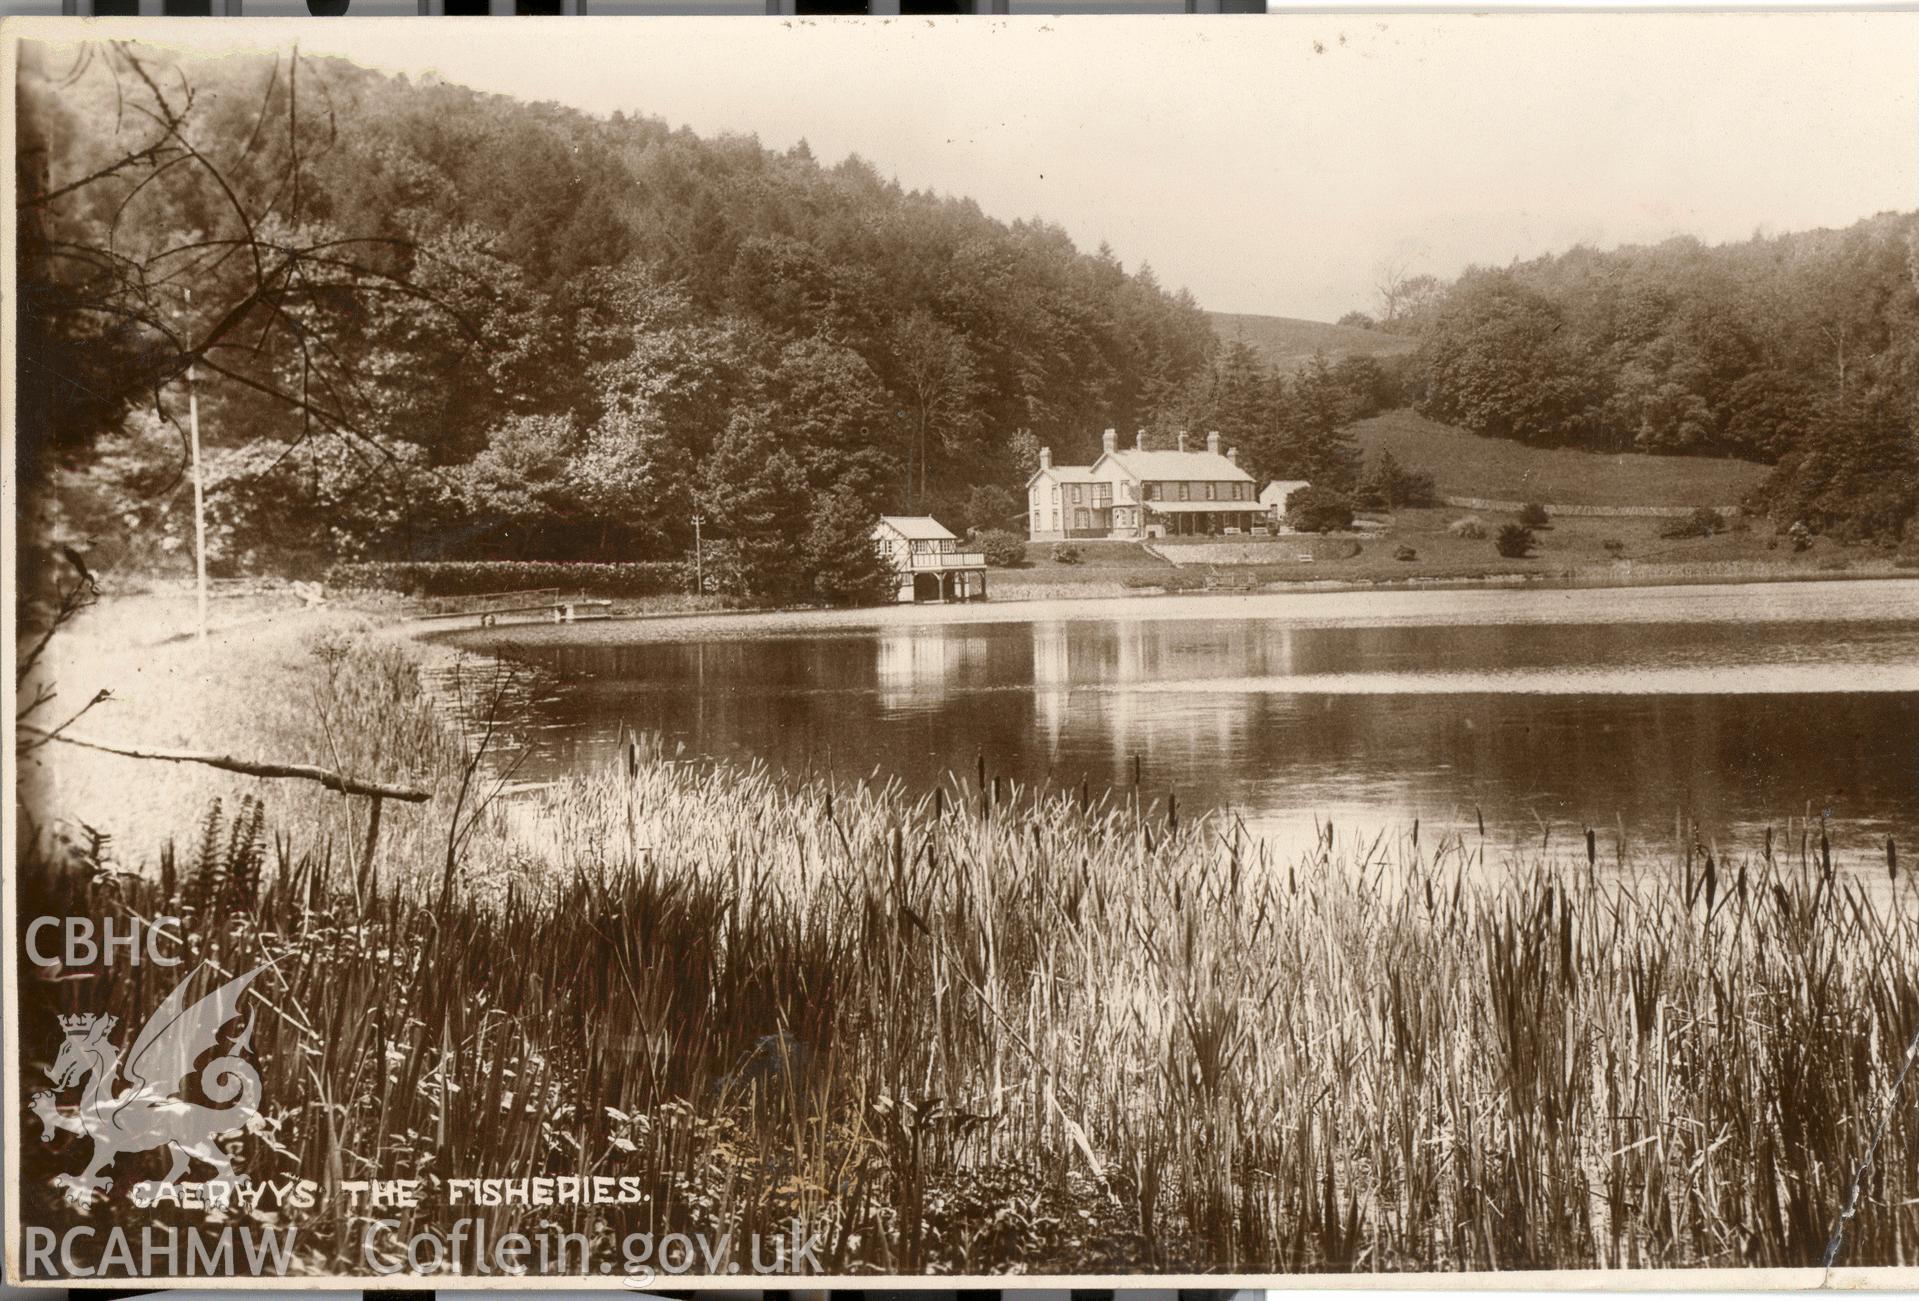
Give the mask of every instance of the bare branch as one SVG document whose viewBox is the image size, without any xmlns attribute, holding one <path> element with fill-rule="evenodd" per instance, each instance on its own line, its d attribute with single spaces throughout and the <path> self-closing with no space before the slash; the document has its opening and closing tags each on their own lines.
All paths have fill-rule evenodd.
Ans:
<svg viewBox="0 0 1919 1301">
<path fill-rule="evenodd" d="M 233 756 L 189 751 L 131 747 L 68 734 L 64 735 L 23 723 L 20 729 L 52 740 L 118 756 L 156 761 L 198 764 L 246 775 L 277 779 L 305 779 L 342 793 L 396 799 L 412 803 L 426 802 L 431 794 L 420 789 L 364 780 L 310 764 L 247 760 Z"/>
</svg>

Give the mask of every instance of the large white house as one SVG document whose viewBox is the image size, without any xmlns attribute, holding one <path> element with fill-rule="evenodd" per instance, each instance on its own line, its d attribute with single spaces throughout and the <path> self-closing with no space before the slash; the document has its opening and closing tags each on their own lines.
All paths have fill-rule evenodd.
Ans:
<svg viewBox="0 0 1919 1301">
<path fill-rule="evenodd" d="M 1238 465 L 1236 448 L 1221 452 L 1219 433 L 1208 433 L 1204 450 L 1189 450 L 1183 430 L 1175 450 L 1146 450 L 1142 430 L 1131 448 L 1120 449 L 1115 429 L 1105 430 L 1102 455 L 1090 466 L 1054 466 L 1049 448 L 1041 448 L 1039 469 L 1028 479 L 1030 540 L 1164 537 L 1180 535 L 1242 533 L 1265 522 L 1266 511 L 1256 499 L 1254 478 Z"/>
<path fill-rule="evenodd" d="M 985 554 L 961 551 L 957 537 L 931 516 L 882 516 L 871 534 L 877 551 L 893 565 L 899 576 L 898 601 L 904 603 L 983 599 L 986 595 Z"/>
</svg>

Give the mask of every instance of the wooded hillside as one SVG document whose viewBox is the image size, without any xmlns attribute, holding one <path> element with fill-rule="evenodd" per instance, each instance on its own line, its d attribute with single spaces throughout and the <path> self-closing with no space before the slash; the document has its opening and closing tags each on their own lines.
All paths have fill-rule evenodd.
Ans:
<svg viewBox="0 0 1919 1301">
<path fill-rule="evenodd" d="M 1690 238 L 1606 252 L 1585 248 L 1497 270 L 1471 270 L 1395 326 L 1421 339 L 1416 366 L 1424 415 L 1477 432 L 1535 445 L 1686 455 L 1728 455 L 1777 464 L 1757 499 L 1779 519 L 1849 539 L 1898 537 L 1919 501 L 1919 214 L 1884 214 L 1837 231 L 1810 231 L 1709 248 Z"/>
<path fill-rule="evenodd" d="M 815 505 L 832 498 L 874 510 L 955 512 L 978 485 L 1015 489 L 1042 442 L 1068 457 L 1096 448 L 1101 427 L 1142 423 L 1206 361 L 1214 342 L 1203 311 L 1105 250 L 1080 252 L 1057 226 L 989 219 L 969 200 L 905 191 L 857 157 L 825 166 L 801 146 L 781 154 L 743 138 L 703 139 L 645 117 L 600 118 L 322 61 L 240 57 L 173 64 L 154 51 L 94 46 L 80 59 L 27 45 L 21 81 L 24 275 L 38 399 L 23 430 L 47 463 L 68 470 L 62 500 L 68 531 L 181 547 L 183 371 L 195 362 L 217 560 L 222 566 L 295 568 L 365 556 L 617 559 L 679 554 L 702 511 L 709 534 L 797 547 Z"/>
</svg>

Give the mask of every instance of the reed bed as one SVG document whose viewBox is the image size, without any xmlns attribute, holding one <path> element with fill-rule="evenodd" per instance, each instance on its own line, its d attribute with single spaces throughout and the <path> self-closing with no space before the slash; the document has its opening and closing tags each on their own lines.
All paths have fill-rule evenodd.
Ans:
<svg viewBox="0 0 1919 1301">
<path fill-rule="evenodd" d="M 252 1044 L 267 1085 L 268 1133 L 245 1138 L 241 1169 L 323 1182 L 301 1240 L 309 1268 L 361 1270 L 364 1221 L 342 1207 L 341 1180 L 416 1176 L 430 1191 L 399 1232 L 446 1223 L 449 1178 L 600 1174 L 637 1178 L 645 1200 L 626 1206 L 465 1209 L 503 1233 L 545 1222 L 610 1247 L 628 1232 L 730 1234 L 725 1262 L 750 1270 L 745 1242 L 801 1221 L 831 1274 L 1387 1271 L 1817 1265 L 1848 1206 L 1840 1264 L 1906 1264 L 1919 1223 L 1907 1060 L 1919 1023 L 1919 903 L 1908 880 L 1873 886 L 1834 867 L 1813 835 L 1654 863 L 1608 862 L 1591 840 L 1567 854 L 1490 862 L 1475 836 L 1333 830 L 1287 851 L 1137 792 L 1026 791 L 979 768 L 926 793 L 878 780 L 846 786 L 684 761 L 636 740 L 615 769 L 489 805 L 446 874 L 443 823 L 368 881 L 313 824 L 276 828 L 254 807 L 205 815 L 198 839 L 141 871 L 118 870 L 82 845 L 23 857 L 24 913 L 182 915 L 191 954 L 233 971 L 273 959 Z M 109 1010 L 136 1026 L 173 975 L 119 966 L 86 983 L 33 983 L 23 1030 L 24 1068 L 52 1057 L 54 1012 Z M 425 694 L 382 689 L 334 710 L 329 727 L 416 739 L 435 707 Z M 47 1187 L 73 1154 L 26 1141 L 29 1220 L 71 1218 Z M 457 796 L 471 744 L 437 752 L 436 799 L 420 822 L 474 816 Z M 345 651 L 356 674 L 394 651 Z"/>
</svg>

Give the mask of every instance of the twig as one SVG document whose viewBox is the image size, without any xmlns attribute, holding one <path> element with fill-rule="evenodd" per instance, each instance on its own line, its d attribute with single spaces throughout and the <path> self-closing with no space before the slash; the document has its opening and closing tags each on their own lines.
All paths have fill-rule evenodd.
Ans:
<svg viewBox="0 0 1919 1301">
<path fill-rule="evenodd" d="M 506 665 L 500 663 L 496 668 L 494 688 L 479 743 L 466 762 L 448 828 L 447 847 L 438 905 L 442 912 L 448 904 L 460 853 L 479 818 L 511 774 L 511 770 L 501 777 L 492 794 L 469 816 L 462 830 L 461 819 L 474 776 L 489 750 L 496 728 L 500 708 L 514 675 Z M 456 676 L 456 689 L 463 693 Z"/>
<path fill-rule="evenodd" d="M 16 666 L 16 688 L 21 686 L 44 654 L 52 639 L 59 629 L 96 601 L 99 594 L 97 582 L 80 557 L 69 548 L 63 548 L 66 560 L 79 572 L 73 586 L 61 593 L 58 605 L 49 625 Z"/>
<path fill-rule="evenodd" d="M 112 698 L 110 689 L 101 688 L 89 701 L 57 727 L 44 731 L 37 739 L 17 747 L 20 753 L 28 753 L 62 737 L 66 730 L 94 707 Z M 54 698 L 54 693 L 48 692 L 42 697 L 38 697 L 29 711 Z M 42 730 L 27 724 L 19 724 L 37 732 Z"/>
<path fill-rule="evenodd" d="M 151 749 L 118 745 L 68 734 L 60 734 L 29 724 L 20 724 L 20 730 L 81 747 L 124 757 L 169 762 L 195 763 L 246 775 L 278 779 L 306 779 L 342 793 L 395 799 L 412 803 L 423 803 L 431 797 L 428 792 L 412 788 L 367 781 L 313 765 L 268 761 L 250 761 L 231 756 L 186 751 Z"/>
</svg>

